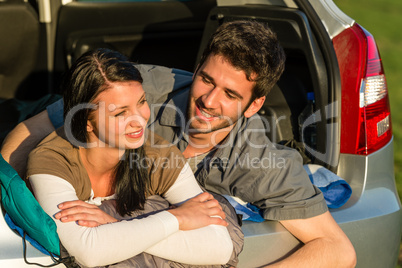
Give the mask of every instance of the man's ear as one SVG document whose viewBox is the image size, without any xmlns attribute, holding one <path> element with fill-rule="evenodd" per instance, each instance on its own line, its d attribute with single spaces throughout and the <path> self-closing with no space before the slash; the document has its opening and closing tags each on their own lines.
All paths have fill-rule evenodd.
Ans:
<svg viewBox="0 0 402 268">
<path fill-rule="evenodd" d="M 194 81 L 194 79 L 197 73 L 200 66 L 199 65 L 198 63 L 197 66 L 198 67 L 196 67 L 194 72 L 192 76 L 192 80 Z"/>
<path fill-rule="evenodd" d="M 263 105 L 265 101 L 266 96 L 262 96 L 264 97 L 257 98 L 252 102 L 244 113 L 244 116 L 247 118 L 249 118 L 259 111 Z"/>
</svg>

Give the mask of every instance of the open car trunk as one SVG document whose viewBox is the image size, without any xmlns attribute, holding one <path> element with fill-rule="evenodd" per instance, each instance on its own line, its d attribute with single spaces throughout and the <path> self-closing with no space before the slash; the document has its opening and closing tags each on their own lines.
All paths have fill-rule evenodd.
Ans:
<svg viewBox="0 0 402 268">
<path fill-rule="evenodd" d="M 340 95 L 340 75 L 334 50 L 331 41 L 317 16 L 310 6 L 305 6 L 306 10 L 295 9 L 277 6 L 246 5 L 244 6 L 225 6 L 212 9 L 207 19 L 197 60 L 201 57 L 202 50 L 211 35 L 219 25 L 227 21 L 246 19 L 256 19 L 267 24 L 276 32 L 287 57 L 284 73 L 279 81 L 267 96 L 265 103 L 259 114 L 264 117 L 266 124 L 266 133 L 273 142 L 284 144 L 300 151 L 303 156 L 305 163 L 313 163 L 322 165 L 336 173 L 339 155 L 340 123 L 335 120 L 339 118 L 340 102 L 336 100 Z M 300 247 L 300 243 L 278 223 L 267 221 L 261 224 L 245 221 L 242 228 L 245 235 L 245 246 L 240 258 L 239 267 L 258 267 L 290 254 Z M 308 103 L 307 96 L 308 92 L 313 92 L 315 97 L 316 143 L 314 147 L 303 142 L 298 118 Z M 280 241 L 280 246 L 274 241 Z"/>
<path fill-rule="evenodd" d="M 244 19 L 255 19 L 267 23 L 277 34 L 287 56 L 285 71 L 282 77 L 270 94 L 260 113 L 266 118 L 267 132 L 273 142 L 286 143 L 291 146 L 303 149 L 302 140 L 299 130 L 298 116 L 306 105 L 308 92 L 313 92 L 315 97 L 316 123 L 316 145 L 306 148 L 306 155 L 315 163 L 321 164 L 333 171 L 337 170 L 340 141 L 340 123 L 334 119 L 339 117 L 340 76 L 336 57 L 332 43 L 320 19 L 308 2 L 300 0 L 294 1 L 300 8 L 288 7 L 278 1 L 278 5 L 284 6 L 250 4 L 235 6 L 219 6 L 221 1 L 205 0 L 201 1 L 123 2 L 119 3 L 82 1 L 72 2 L 66 5 L 54 4 L 46 10 L 45 15 L 39 14 L 40 25 L 29 31 L 35 38 L 35 46 L 29 44 L 25 41 L 23 45 L 30 49 L 30 57 L 22 55 L 18 58 L 30 64 L 18 64 L 24 67 L 24 74 L 20 73 L 17 79 L 9 67 L 16 64 L 14 56 L 2 65 L 7 66 L 3 72 L 0 67 L 0 77 L 5 81 L 13 80 L 21 86 L 0 88 L 0 99 L 14 97 L 31 100 L 37 99 L 48 93 L 60 93 L 58 89 L 61 76 L 81 54 L 89 50 L 99 47 L 106 47 L 119 51 L 129 57 L 134 62 L 160 65 L 190 71 L 194 70 L 204 46 L 211 35 L 220 24 L 226 21 Z M 23 17 L 35 20 L 35 11 L 45 9 L 37 5 L 31 6 L 34 2 L 14 2 L 9 5 Z M 13 32 L 17 35 L 26 36 L 25 32 Z M 13 54 L 18 54 L 18 48 L 14 48 Z M 34 24 L 27 19 L 25 24 Z"/>
<path fill-rule="evenodd" d="M 245 6 L 234 6 L 216 7 L 210 13 L 205 28 L 203 38 L 199 52 L 200 53 L 211 35 L 220 24 L 227 21 L 246 19 L 256 19 L 269 25 L 277 34 L 282 46 L 284 47 L 287 59 L 284 73 L 278 83 L 268 95 L 265 103 L 259 114 L 266 117 L 267 134 L 272 141 L 300 149 L 305 152 L 307 158 L 313 162 L 324 166 L 335 172 L 338 163 L 339 151 L 339 122 L 334 121 L 338 111 L 337 92 L 340 92 L 340 78 L 335 53 L 330 40 L 325 30 L 320 30 L 322 23 L 311 23 L 305 11 L 295 9 L 271 6 L 247 5 Z M 315 98 L 316 130 L 316 145 L 308 144 L 305 149 L 299 125 L 299 116 L 308 103 L 307 93 L 314 93 Z M 309 16 L 316 16 L 313 11 Z M 308 134 L 304 132 L 304 137 Z"/>
<path fill-rule="evenodd" d="M 4 105 L 4 100 L 17 97 L 16 105 L 20 105 L 20 100 L 39 101 L 43 109 L 55 96 L 45 99 L 41 98 L 50 93 L 59 93 L 60 77 L 83 52 L 99 47 L 111 48 L 125 54 L 134 62 L 166 66 L 193 72 L 209 37 L 222 22 L 240 19 L 255 19 L 267 23 L 277 34 L 287 56 L 285 71 L 278 83 L 268 95 L 260 112 L 266 124 L 266 133 L 272 141 L 298 149 L 306 156 L 304 161 L 325 166 L 347 181 L 352 189 L 352 195 L 345 205 L 337 209 L 330 209 L 331 214 L 355 246 L 359 267 L 394 267 L 400 244 L 401 208 L 394 180 L 392 128 L 388 128 L 387 139 L 368 153 L 360 154 L 352 150 L 345 150 L 345 142 L 354 149 L 356 141 L 365 145 L 365 130 L 350 134 L 350 129 L 357 125 L 367 123 L 360 113 L 361 77 L 354 73 L 356 88 L 349 87 L 350 78 L 345 77 L 345 73 L 367 67 L 366 62 L 350 51 L 358 48 L 354 29 L 362 29 L 330 0 L 179 0 L 175 1 L 101 0 L 0 0 L 0 26 L 3 41 L 0 45 L 0 102 Z M 259 267 L 288 255 L 301 246 L 300 242 L 295 238 L 276 221 L 265 221 L 261 223 L 243 221 L 242 229 L 245 235 L 244 249 L 240 256 L 239 267 Z M 28 267 L 23 260 L 21 240 L 5 223 L 4 218 L 0 216 L 0 267 Z M 0 142 L 11 128 L 27 116 L 31 116 L 40 111 L 30 109 L 13 112 L 7 107 L 0 112 L 6 116 L 0 116 Z M 314 93 L 316 126 L 301 135 L 298 119 L 307 102 L 308 93 Z M 52 263 L 51 259 L 28 245 L 27 258 L 40 263 Z M 315 146 L 305 146 L 302 140 L 309 132 L 316 134 Z M 341 99 L 344 104 L 342 111 L 343 120 L 342 135 L 342 153 L 340 153 Z M 378 134 L 378 122 L 374 120 L 370 135 Z M 360 44 L 367 45 L 367 37 L 364 33 Z M 341 72 L 343 84 L 341 97 Z M 350 59 L 356 65 L 350 65 Z M 334 46 L 338 49 L 335 55 Z"/>
<path fill-rule="evenodd" d="M 53 82 L 50 91 L 58 93 L 57 88 L 60 76 L 82 53 L 97 47 L 108 47 L 119 51 L 128 56 L 135 62 L 159 65 L 193 71 L 210 36 L 220 24 L 226 21 L 244 19 L 255 19 L 267 23 L 277 34 L 287 56 L 285 71 L 281 79 L 269 94 L 260 115 L 266 117 L 267 133 L 272 141 L 285 144 L 304 150 L 299 128 L 298 117 L 306 105 L 308 92 L 314 92 L 316 116 L 316 145 L 306 148 L 305 153 L 309 159 L 336 172 L 339 154 L 339 122 L 335 122 L 340 104 L 337 100 L 340 90 L 340 77 L 335 54 L 331 41 L 320 20 L 309 4 L 300 3 L 304 10 L 278 6 L 258 5 L 227 6 L 215 7 L 216 2 L 209 1 L 163 2 L 132 2 L 119 4 L 74 2 L 61 7 L 58 13 L 57 32 L 53 37 L 51 31 L 47 39 L 55 39 Z"/>
<path fill-rule="evenodd" d="M 56 83 L 58 75 L 72 64 L 74 60 L 87 50 L 97 47 L 108 47 L 124 53 L 136 62 L 154 64 L 194 71 L 204 46 L 211 35 L 219 25 L 226 21 L 245 19 L 255 19 L 267 23 L 277 34 L 287 56 L 285 71 L 281 79 L 267 97 L 266 102 L 259 113 L 266 118 L 267 132 L 272 141 L 286 144 L 304 150 L 299 129 L 298 117 L 307 104 L 307 92 L 314 92 L 318 123 L 316 129 L 317 142 L 315 148 L 305 148 L 306 156 L 314 163 L 321 164 L 333 171 L 337 169 L 339 153 L 339 122 L 335 121 L 340 104 L 337 100 L 340 89 L 340 77 L 335 54 L 331 41 L 319 19 L 309 5 L 305 6 L 305 10 L 277 6 L 257 5 L 230 6 L 216 7 L 214 1 L 188 1 L 189 2 L 124 3 L 120 6 L 106 4 L 72 3 L 60 9 L 55 42 L 54 68 Z M 266 264 L 287 255 L 299 247 L 300 243 L 277 222 L 267 221 L 263 223 L 244 222 L 245 243 L 244 250 L 240 257 L 240 267 L 254 267 Z M 115 13 L 121 14 L 122 21 L 107 19 L 115 17 Z M 81 23 L 85 18 L 91 18 L 85 26 Z M 277 245 L 275 241 L 281 241 L 281 246 Z"/>
<path fill-rule="evenodd" d="M 26 83 L 30 85 L 25 91 L 19 89 L 18 97 L 28 99 L 38 98 L 47 93 L 60 93 L 58 87 L 62 73 L 67 70 L 76 59 L 85 52 L 97 47 L 105 47 L 120 51 L 135 62 L 160 65 L 190 71 L 194 71 L 204 46 L 211 35 L 219 25 L 226 21 L 245 19 L 255 19 L 267 23 L 277 34 L 287 56 L 285 71 L 281 79 L 267 97 L 266 102 L 259 113 L 266 119 L 267 133 L 273 142 L 280 142 L 304 150 L 299 131 L 298 116 L 307 104 L 307 92 L 315 92 L 315 109 L 321 119 L 317 124 L 316 131 L 317 140 L 316 147 L 305 151 L 308 158 L 315 163 L 319 163 L 334 171 L 337 169 L 339 150 L 339 122 L 333 121 L 338 110 L 337 93 L 340 89 L 339 72 L 334 51 L 326 32 L 316 14 L 309 5 L 303 6 L 305 10 L 278 6 L 260 5 L 227 6 L 217 7 L 216 1 L 206 1 L 128 2 L 120 3 L 82 2 L 72 2 L 67 5 L 54 5 L 49 11 L 53 17 L 45 24 L 41 24 L 39 46 L 35 48 L 39 56 Z M 240 266 L 248 267 L 262 265 L 286 255 L 299 246 L 299 242 L 278 223 L 268 221 L 263 223 L 245 223 L 243 227 L 246 238 L 244 251 L 240 257 Z M 282 247 L 277 247 L 274 242 L 270 245 L 267 241 L 281 241 Z"/>
<path fill-rule="evenodd" d="M 243 19 L 255 19 L 267 23 L 277 34 L 287 56 L 285 71 L 279 82 L 269 94 L 263 107 L 259 113 L 266 118 L 267 132 L 272 141 L 285 144 L 305 151 L 307 158 L 314 163 L 320 164 L 333 171 L 337 170 L 339 154 L 339 132 L 340 122 L 336 121 L 340 107 L 340 76 L 334 49 L 322 23 L 309 4 L 301 0 L 299 9 L 280 6 L 258 5 L 226 6 L 216 7 L 216 1 L 206 0 L 205 1 L 127 2 L 117 4 L 96 2 L 72 2 L 67 5 L 53 6 L 51 10 L 52 20 L 41 26 L 40 44 L 37 52 L 40 56 L 32 70 L 29 91 L 18 93 L 23 98 L 40 98 L 32 92 L 49 93 L 57 93 L 61 75 L 83 53 L 96 47 L 105 47 L 120 51 L 135 62 L 160 65 L 190 71 L 194 71 L 203 48 L 210 36 L 220 24 L 227 21 Z M 277 222 L 266 221 L 262 223 L 244 222 L 245 244 L 243 252 L 240 256 L 239 267 L 254 267 L 266 264 L 289 254 L 300 246 L 300 242 L 296 239 Z M 317 141 L 315 148 L 304 148 L 299 129 L 298 117 L 306 105 L 308 92 L 314 92 L 317 123 L 316 131 Z"/>
</svg>

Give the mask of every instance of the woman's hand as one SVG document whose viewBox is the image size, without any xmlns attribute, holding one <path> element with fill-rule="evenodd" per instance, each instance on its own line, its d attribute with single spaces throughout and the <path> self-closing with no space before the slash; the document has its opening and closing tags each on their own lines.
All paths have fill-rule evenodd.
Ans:
<svg viewBox="0 0 402 268">
<path fill-rule="evenodd" d="M 119 221 L 101 210 L 98 206 L 84 202 L 84 201 L 77 200 L 75 201 L 69 201 L 59 204 L 58 208 L 62 210 L 56 214 L 55 213 L 55 218 L 63 222 L 67 222 L 76 221 L 78 225 L 82 226 L 91 227 L 96 227 L 101 225 Z"/>
<path fill-rule="evenodd" d="M 171 213 L 178 219 L 179 225 L 179 230 L 191 230 L 207 226 L 212 224 L 219 225 L 227 226 L 228 224 L 224 219 L 226 217 L 219 203 L 211 194 L 205 192 L 187 201 L 178 207 L 173 209 L 167 210 Z"/>
</svg>

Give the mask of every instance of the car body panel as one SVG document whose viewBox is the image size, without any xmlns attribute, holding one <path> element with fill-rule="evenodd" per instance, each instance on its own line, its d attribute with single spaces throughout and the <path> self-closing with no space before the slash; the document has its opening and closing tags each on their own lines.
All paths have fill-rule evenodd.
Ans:
<svg viewBox="0 0 402 268">
<path fill-rule="evenodd" d="M 33 267 L 30 265 L 26 264 L 23 258 L 23 241 L 21 237 L 9 228 L 4 218 L 4 210 L 0 209 L 0 267 L 8 267 L 12 268 L 27 267 Z M 46 265 L 53 264 L 53 262 L 50 257 L 44 254 L 27 242 L 26 244 L 27 246 L 26 256 L 28 261 L 42 264 Z"/>
<path fill-rule="evenodd" d="M 350 184 L 353 190 L 353 194 L 350 200 L 342 208 L 330 210 L 334 218 L 349 238 L 355 247 L 358 261 L 357 267 L 395 267 L 398 254 L 402 222 L 402 216 L 401 204 L 395 189 L 394 175 L 392 164 L 383 165 L 386 163 L 392 163 L 393 155 L 393 140 L 386 147 L 368 156 L 341 155 L 340 166 L 340 172 Z M 267 221 L 260 223 L 245 221 L 242 226 L 245 236 L 245 243 L 243 251 L 240 255 L 239 267 L 256 267 L 276 260 L 293 252 L 301 246 L 298 240 L 291 235 L 283 226 L 274 221 Z M 26 267 L 22 257 L 22 239 L 7 227 L 3 217 L 0 218 L 0 266 L 11 264 L 15 267 Z M 41 263 L 51 263 L 50 257 L 46 256 L 28 244 L 27 256 L 29 261 Z M 353 164 L 353 169 L 342 169 L 344 162 Z M 367 252 L 375 252 L 378 254 L 367 254 Z"/>
<path fill-rule="evenodd" d="M 345 29 L 352 26 L 354 24 L 354 20 L 348 16 L 337 7 L 332 0 L 324 0 L 318 1 L 312 0 L 308 1 L 314 8 L 315 11 L 322 20 L 323 25 L 324 24 L 331 39 L 337 35 Z M 244 5 L 263 4 L 279 6 L 283 6 L 291 8 L 296 8 L 299 6 L 292 0 L 217 0 L 217 6 L 225 6 Z"/>
<path fill-rule="evenodd" d="M 357 267 L 395 267 L 397 259 L 401 234 L 402 218 L 401 204 L 395 188 L 395 184 L 393 168 L 393 140 L 386 147 L 368 156 L 341 155 L 339 171 L 344 179 L 350 183 L 353 193 L 349 201 L 342 208 L 330 210 L 331 214 L 349 238 L 355 247 L 357 258 Z M 278 222 L 268 221 L 262 223 L 244 222 L 242 228 L 245 235 L 245 245 L 240 257 L 239 267 L 257 267 L 276 260 L 276 257 L 285 257 L 301 246 L 298 240 L 283 228 Z"/>
</svg>

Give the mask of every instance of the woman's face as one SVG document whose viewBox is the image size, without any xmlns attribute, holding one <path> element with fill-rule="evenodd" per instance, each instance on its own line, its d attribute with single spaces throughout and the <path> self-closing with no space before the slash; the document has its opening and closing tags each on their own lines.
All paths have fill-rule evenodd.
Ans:
<svg viewBox="0 0 402 268">
<path fill-rule="evenodd" d="M 107 147 L 115 147 L 121 149 L 134 149 L 143 145 L 144 141 L 144 134 L 147 122 L 150 116 L 150 110 L 145 97 L 145 93 L 140 82 L 133 81 L 127 82 L 115 82 L 98 96 L 94 101 L 98 108 L 90 114 L 87 124 L 87 129 L 89 136 L 89 141 L 91 146 L 95 145 Z M 96 142 L 99 144 L 94 144 Z"/>
</svg>

